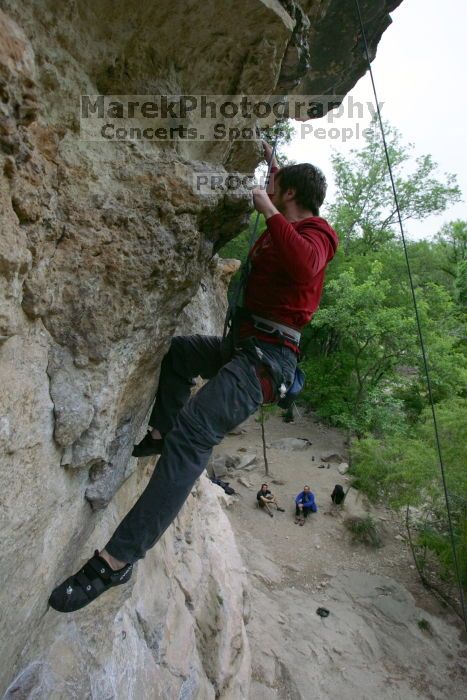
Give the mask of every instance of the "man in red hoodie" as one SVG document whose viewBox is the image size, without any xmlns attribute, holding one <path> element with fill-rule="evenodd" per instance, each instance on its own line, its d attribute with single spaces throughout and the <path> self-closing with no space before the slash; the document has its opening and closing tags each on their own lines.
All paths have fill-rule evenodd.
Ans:
<svg viewBox="0 0 467 700">
<path fill-rule="evenodd" d="M 208 462 L 214 445 L 219 444 L 225 435 L 257 410 L 264 403 L 275 402 L 293 384 L 299 351 L 300 329 L 309 321 L 319 305 L 326 266 L 333 257 L 338 244 L 337 235 L 318 212 L 326 193 L 326 181 L 321 171 L 309 163 L 278 168 L 275 160 L 272 164 L 272 192 L 259 189 L 253 191 L 254 206 L 266 219 L 267 227 L 252 249 L 244 302 L 247 313 L 243 313 L 236 341 L 228 357 L 221 337 L 201 336 L 174 337 L 169 351 L 163 360 L 156 399 L 149 423 L 151 427 L 143 441 L 133 449 L 133 456 L 160 454 L 160 458 L 144 492 L 120 524 L 103 550 L 99 551 L 76 573 L 54 589 L 48 601 L 59 612 L 70 612 L 83 607 L 107 590 L 130 579 L 133 566 L 159 539 L 176 516 Z M 190 396 L 197 375 L 208 380 L 198 392 Z M 269 161 L 272 155 L 270 145 L 264 144 L 265 157 Z"/>
</svg>

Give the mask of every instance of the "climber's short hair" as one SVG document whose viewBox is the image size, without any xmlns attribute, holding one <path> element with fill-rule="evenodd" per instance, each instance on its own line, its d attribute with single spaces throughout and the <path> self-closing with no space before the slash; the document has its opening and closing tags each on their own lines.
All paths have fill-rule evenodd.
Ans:
<svg viewBox="0 0 467 700">
<path fill-rule="evenodd" d="M 299 205 L 312 212 L 315 216 L 319 216 L 319 210 L 325 198 L 327 186 L 326 178 L 321 170 L 317 167 L 309 163 L 301 163 L 303 164 L 290 165 L 283 167 L 276 173 L 274 181 L 276 186 L 278 185 L 283 193 L 290 188 L 295 190 L 295 200 Z"/>
</svg>

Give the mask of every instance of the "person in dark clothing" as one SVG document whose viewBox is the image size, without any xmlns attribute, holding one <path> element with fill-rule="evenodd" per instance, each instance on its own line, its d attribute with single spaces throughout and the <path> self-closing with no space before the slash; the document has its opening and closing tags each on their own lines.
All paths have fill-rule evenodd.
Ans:
<svg viewBox="0 0 467 700">
<path fill-rule="evenodd" d="M 315 501 L 314 495 L 311 491 L 309 486 L 305 485 L 303 491 L 301 492 L 295 497 L 296 511 L 295 523 L 303 526 L 307 517 L 310 512 L 317 512 L 317 507 Z"/>
<path fill-rule="evenodd" d="M 294 404 L 292 403 L 288 408 L 283 411 L 282 416 L 284 422 L 289 423 L 294 423 Z"/>
<path fill-rule="evenodd" d="M 309 321 L 319 305 L 326 267 L 334 255 L 338 244 L 337 234 L 318 213 L 326 192 L 326 181 L 320 170 L 311 164 L 288 166 L 280 170 L 273 160 L 271 183 L 274 191 L 269 194 L 260 188 L 253 191 L 255 209 L 264 215 L 267 227 L 250 252 L 250 270 L 245 290 L 244 304 L 249 315 L 240 326 L 238 343 L 227 354 L 223 338 L 197 335 L 173 338 L 169 351 L 162 361 L 159 384 L 147 434 L 132 453 L 137 456 L 160 453 L 160 458 L 145 490 L 102 550 L 94 555 L 79 571 L 55 588 L 48 603 L 59 612 L 69 612 L 83 607 L 109 589 L 126 582 L 131 577 L 133 564 L 154 546 L 177 515 L 209 460 L 213 447 L 221 442 L 223 437 L 251 415 L 265 402 L 280 400 L 280 389 L 292 387 L 299 353 L 300 329 Z M 196 394 L 190 395 L 197 376 L 208 380 Z M 264 143 L 265 159 L 271 159 L 271 147 Z"/>
<path fill-rule="evenodd" d="M 285 512 L 283 508 L 279 507 L 279 506 L 275 497 L 268 488 L 268 484 L 264 483 L 261 487 L 256 496 L 259 507 L 264 508 L 271 518 L 273 515 L 269 507 L 271 505 L 275 505 L 278 511 Z"/>
<path fill-rule="evenodd" d="M 331 495 L 331 499 L 334 504 L 336 505 L 340 505 L 344 502 L 346 494 L 345 493 L 343 488 L 341 484 L 336 484 Z"/>
</svg>

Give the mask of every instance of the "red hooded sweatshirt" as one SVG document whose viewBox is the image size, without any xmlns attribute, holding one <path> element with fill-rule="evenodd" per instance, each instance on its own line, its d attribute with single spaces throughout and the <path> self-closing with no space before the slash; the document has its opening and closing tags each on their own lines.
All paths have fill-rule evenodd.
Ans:
<svg viewBox="0 0 467 700">
<path fill-rule="evenodd" d="M 333 257 L 339 242 L 336 233 L 324 219 L 314 216 L 295 222 L 288 222 L 282 214 L 278 213 L 267 219 L 267 228 L 250 251 L 251 268 L 246 287 L 245 298 L 245 305 L 248 311 L 263 318 L 278 322 L 299 330 L 309 321 L 319 305 L 322 292 L 326 266 Z M 262 340 L 286 345 L 297 350 L 293 344 L 256 330 L 251 322 L 244 322 L 240 328 L 240 337 L 254 335 Z"/>
</svg>

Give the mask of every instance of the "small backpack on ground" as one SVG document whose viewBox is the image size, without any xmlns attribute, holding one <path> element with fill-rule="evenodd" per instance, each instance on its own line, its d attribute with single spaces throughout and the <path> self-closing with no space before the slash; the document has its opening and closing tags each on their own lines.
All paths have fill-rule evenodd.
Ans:
<svg viewBox="0 0 467 700">
<path fill-rule="evenodd" d="M 227 495 L 233 495 L 237 492 L 228 484 L 231 482 L 226 482 L 214 476 L 210 478 L 211 482 L 219 486 L 224 490 Z"/>
</svg>

